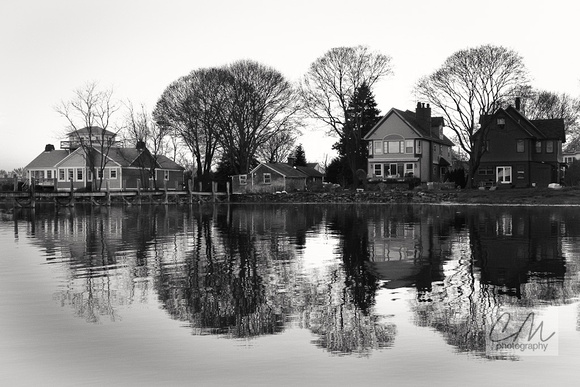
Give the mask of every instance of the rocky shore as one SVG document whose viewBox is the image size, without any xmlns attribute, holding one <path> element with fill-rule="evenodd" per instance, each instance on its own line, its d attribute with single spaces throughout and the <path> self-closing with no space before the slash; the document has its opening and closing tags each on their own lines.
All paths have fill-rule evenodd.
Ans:
<svg viewBox="0 0 580 387">
<path fill-rule="evenodd" d="M 270 194 L 266 193 L 231 195 L 231 201 L 238 203 L 356 203 L 364 204 L 379 203 L 389 203 L 472 204 L 531 205 L 561 205 L 580 206 L 580 187 L 565 188 L 556 190 L 544 188 L 484 190 L 473 189 L 459 190 L 413 190 L 397 189 L 382 191 L 359 192 L 348 190 L 341 190 L 333 192 L 299 192 Z"/>
</svg>

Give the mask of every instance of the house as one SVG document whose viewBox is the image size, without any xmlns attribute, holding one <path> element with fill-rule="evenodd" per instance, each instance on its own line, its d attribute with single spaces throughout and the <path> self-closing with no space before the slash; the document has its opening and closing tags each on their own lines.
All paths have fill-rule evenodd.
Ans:
<svg viewBox="0 0 580 387">
<path fill-rule="evenodd" d="M 311 190 L 318 187 L 322 187 L 324 180 L 324 174 L 318 170 L 313 167 L 307 165 L 306 167 L 302 166 L 297 166 L 294 168 L 306 175 L 306 189 Z"/>
<path fill-rule="evenodd" d="M 325 168 L 318 163 L 316 162 L 312 162 L 314 163 L 306 163 L 306 166 L 310 168 L 312 168 L 324 175 L 325 173 Z"/>
<path fill-rule="evenodd" d="M 263 192 L 272 193 L 284 191 L 290 191 L 305 190 L 307 187 L 307 182 L 308 178 L 315 179 L 322 177 L 310 176 L 294 167 L 289 163 L 261 163 L 247 174 L 236 175 L 232 176 L 232 193 L 237 194 Z M 311 170 L 316 174 L 320 175 L 319 171 Z"/>
<path fill-rule="evenodd" d="M 520 110 L 520 99 L 516 97 L 515 106 L 498 109 L 494 114 L 483 116 L 480 121 L 482 129 L 477 133 L 485 133 L 486 137 L 482 145 L 485 150 L 481 158 L 480 164 L 474 179 L 480 186 L 489 185 L 497 185 L 501 187 L 528 187 L 535 186 L 544 187 L 552 183 L 559 183 L 564 175 L 562 145 L 565 141 L 564 123 L 562 119 L 546 119 L 528 120 Z"/>
<path fill-rule="evenodd" d="M 92 189 L 99 186 L 103 189 L 108 186 L 112 190 L 136 189 L 138 185 L 145 189 L 160 189 L 166 187 L 170 189 L 181 189 L 183 185 L 183 176 L 184 168 L 164 156 L 158 155 L 154 156 L 146 148 L 144 143 L 140 142 L 136 148 L 102 147 L 96 142 L 94 148 L 80 147 L 80 141 L 75 140 L 74 135 L 69 134 L 69 140 L 60 143 L 64 149 L 56 150 L 53 145 L 48 144 L 43 152 L 25 167 L 26 175 L 30 185 L 34 178 L 35 185 L 59 190 L 82 189 Z M 108 144 L 116 145 L 112 132 L 106 140 Z M 91 169 L 91 164 L 96 167 Z"/>
<path fill-rule="evenodd" d="M 390 179 L 402 179 L 406 177 L 417 177 L 423 182 L 443 181 L 445 173 L 451 164 L 451 149 L 454 144 L 443 134 L 444 121 L 442 117 L 432 117 L 429 104 L 417 103 L 416 111 L 403 111 L 393 108 L 374 126 L 364 138 L 368 143 L 369 154 L 367 174 L 368 178 L 385 180 Z"/>
</svg>

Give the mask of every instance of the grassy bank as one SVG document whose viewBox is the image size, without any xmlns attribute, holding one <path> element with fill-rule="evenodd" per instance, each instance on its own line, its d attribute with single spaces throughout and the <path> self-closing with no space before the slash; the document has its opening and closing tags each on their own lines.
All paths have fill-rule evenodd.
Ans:
<svg viewBox="0 0 580 387">
<path fill-rule="evenodd" d="M 377 203 L 443 203 L 476 204 L 549 205 L 580 205 L 580 187 L 566 187 L 561 189 L 535 188 L 501 189 L 492 191 L 488 190 L 469 189 L 461 190 L 417 190 L 395 189 L 382 191 L 358 192 L 343 190 L 322 193 L 306 192 L 301 192 L 274 194 L 255 194 L 233 195 L 231 199 L 233 202 L 248 203 Z"/>
</svg>

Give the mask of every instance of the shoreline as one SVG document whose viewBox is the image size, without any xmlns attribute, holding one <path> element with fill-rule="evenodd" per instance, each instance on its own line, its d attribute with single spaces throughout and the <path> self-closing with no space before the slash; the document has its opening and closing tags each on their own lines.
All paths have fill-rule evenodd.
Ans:
<svg viewBox="0 0 580 387">
<path fill-rule="evenodd" d="M 397 189 L 381 191 L 366 191 L 362 192 L 346 191 L 340 191 L 319 193 L 309 192 L 275 193 L 233 194 L 229 202 L 239 204 L 270 204 L 274 203 L 285 204 L 421 204 L 470 206 L 474 205 L 499 206 L 543 206 L 580 207 L 580 187 L 566 187 L 561 189 L 538 188 L 504 189 L 491 191 L 474 189 L 454 190 L 405 190 Z"/>
</svg>

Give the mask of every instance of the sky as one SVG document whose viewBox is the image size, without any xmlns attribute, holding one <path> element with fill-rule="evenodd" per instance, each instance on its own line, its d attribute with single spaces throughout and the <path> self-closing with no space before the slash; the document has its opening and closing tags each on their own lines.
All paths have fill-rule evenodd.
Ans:
<svg viewBox="0 0 580 387">
<path fill-rule="evenodd" d="M 0 0 L 0 168 L 8 171 L 25 166 L 44 150 L 45 143 L 59 145 L 68 124 L 55 110 L 55 106 L 72 98 L 75 90 L 92 81 L 104 88 L 113 88 L 115 98 L 152 109 L 163 91 L 171 82 L 195 69 L 225 65 L 241 59 L 251 59 L 277 69 L 290 81 L 297 82 L 306 72 L 310 64 L 333 47 L 364 45 L 392 58 L 393 74 L 379 82 L 373 90 L 378 107 L 383 114 L 393 108 L 413 110 L 416 105 L 412 90 L 417 80 L 439 68 L 447 57 L 460 50 L 485 44 L 500 45 L 514 50 L 522 56 L 536 88 L 580 96 L 579 5 L 572 0 L 495 0 L 481 1 L 451 0 L 398 0 L 294 0 L 290 1 L 228 0 L 94 0 Z M 336 141 L 318 124 L 303 128 L 302 142 L 308 162 L 323 162 L 334 155 L 331 146 Z"/>
</svg>

